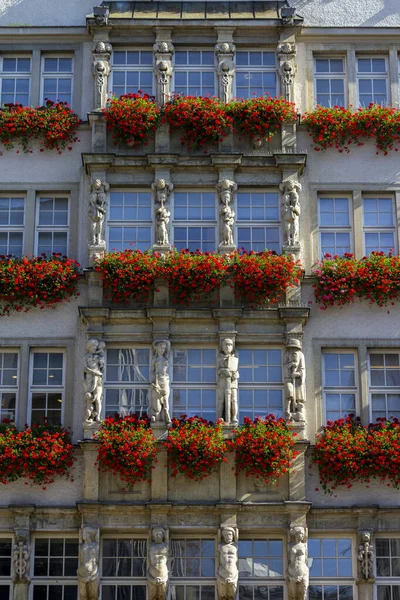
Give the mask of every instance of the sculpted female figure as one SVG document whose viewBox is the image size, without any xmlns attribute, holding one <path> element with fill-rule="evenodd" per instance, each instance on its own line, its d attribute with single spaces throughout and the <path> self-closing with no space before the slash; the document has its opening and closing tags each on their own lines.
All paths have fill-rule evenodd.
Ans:
<svg viewBox="0 0 400 600">
<path fill-rule="evenodd" d="M 238 569 L 237 565 L 238 557 L 238 552 L 237 545 L 235 542 L 235 530 L 230 527 L 223 527 L 221 533 L 221 542 L 219 545 L 219 564 L 217 574 L 217 584 L 218 600 L 234 600 L 236 596 L 238 579 Z"/>
<path fill-rule="evenodd" d="M 168 568 L 167 564 L 168 558 L 168 544 L 165 538 L 165 532 L 163 528 L 158 527 L 153 529 L 152 534 L 152 541 L 150 545 L 149 554 L 148 584 L 149 600 L 165 600 L 167 592 L 168 582 Z"/>
<path fill-rule="evenodd" d="M 151 379 L 150 402 L 149 415 L 152 422 L 161 422 L 167 424 L 171 423 L 169 411 L 170 380 L 169 373 L 169 360 L 170 342 L 166 340 L 162 340 L 153 342 L 153 356 L 151 368 Z"/>
<path fill-rule="evenodd" d="M 303 527 L 295 527 L 290 530 L 290 537 L 292 541 L 288 547 L 288 600 L 306 600 L 309 580 L 309 569 L 307 563 L 307 555 L 306 532 Z"/>
<path fill-rule="evenodd" d="M 99 590 L 99 532 L 97 528 L 85 526 L 81 530 L 81 539 L 80 543 L 78 575 L 80 600 L 98 600 Z"/>
</svg>

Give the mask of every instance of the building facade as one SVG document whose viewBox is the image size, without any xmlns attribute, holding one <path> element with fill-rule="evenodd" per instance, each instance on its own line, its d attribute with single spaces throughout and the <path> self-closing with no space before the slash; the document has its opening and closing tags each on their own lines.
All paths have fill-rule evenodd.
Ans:
<svg viewBox="0 0 400 600">
<path fill-rule="evenodd" d="M 42 0 L 3 0 L 0 4 L 0 103 L 43 104 L 45 98 L 67 101 L 83 121 L 71 151 L 24 154 L 16 148 L 0 156 L 0 254 L 24 255 L 59 252 L 79 261 L 83 269 L 78 298 L 49 310 L 4 315 L 0 322 L 1 418 L 13 418 L 20 429 L 44 416 L 72 428 L 76 459 L 73 482 L 58 479 L 45 489 L 16 482 L 0 488 L 0 600 L 215 600 L 322 600 L 400 600 L 400 502 L 398 490 L 376 482 L 324 494 L 309 457 L 318 431 L 327 422 L 355 412 L 366 424 L 378 417 L 400 417 L 400 354 L 398 305 L 385 309 L 363 302 L 321 311 L 314 298 L 312 269 L 324 254 L 354 253 L 357 259 L 374 250 L 399 253 L 400 173 L 397 153 L 377 155 L 372 140 L 346 154 L 332 149 L 316 153 L 303 124 L 285 124 L 271 142 L 252 143 L 232 133 L 207 152 L 182 147 L 179 132 L 162 125 L 148 144 L 132 148 L 114 142 L 102 112 L 110 92 L 119 95 L 140 90 L 156 97 L 161 106 L 171 93 L 218 96 L 224 101 L 268 94 L 294 101 L 299 114 L 324 106 L 399 105 L 400 12 L 396 1 L 248 0 L 241 2 L 108 1 L 95 8 L 89 0 L 69 0 L 66 6 Z M 163 385 L 169 390 L 171 414 L 197 415 L 217 420 L 218 360 L 230 352 L 229 339 L 236 355 L 238 419 L 268 415 L 293 417 L 298 455 L 292 470 L 273 486 L 235 472 L 232 454 L 216 473 L 198 483 L 171 476 L 162 442 L 151 481 L 126 487 L 117 477 L 97 471 L 94 419 L 86 412 L 85 393 L 91 392 L 87 369 L 91 357 L 105 351 L 105 367 L 100 378 L 101 416 L 147 411 L 157 359 L 162 359 Z M 288 252 L 300 260 L 305 274 L 301 283 L 271 308 L 254 308 L 239 301 L 228 285 L 212 301 L 202 297 L 188 308 L 173 304 L 166 281 L 157 281 L 158 292 L 150 302 L 121 305 L 109 302 L 93 263 L 101 252 L 128 248 L 168 250 L 171 246 L 211 252 L 242 247 L 246 250 Z M 301 365 L 301 414 L 288 415 L 287 365 L 296 351 Z M 296 223 L 288 223 L 284 209 L 289 193 L 301 207 Z M 95 203 L 106 208 L 104 222 L 97 217 Z M 166 423 L 153 428 L 158 439 L 165 435 Z M 235 583 L 220 574 L 225 564 Z M 224 230 L 225 209 L 233 219 Z M 162 223 L 160 207 L 169 213 Z"/>
</svg>

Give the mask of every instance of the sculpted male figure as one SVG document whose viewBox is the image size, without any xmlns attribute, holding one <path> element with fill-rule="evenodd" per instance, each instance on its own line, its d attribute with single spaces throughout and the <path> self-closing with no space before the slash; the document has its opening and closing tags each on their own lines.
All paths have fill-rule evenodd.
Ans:
<svg viewBox="0 0 400 600">
<path fill-rule="evenodd" d="M 170 342 L 166 340 L 160 340 L 153 343 L 153 355 L 151 369 L 151 381 L 149 415 L 152 422 L 164 423 L 168 425 L 171 421 L 169 410 L 170 380 L 169 373 L 169 360 Z"/>
<path fill-rule="evenodd" d="M 101 182 L 101 179 L 96 179 L 91 181 L 90 186 L 91 192 L 89 196 L 89 215 L 91 222 L 91 228 L 90 245 L 99 245 L 104 244 L 104 224 L 106 213 L 106 194 L 109 189 L 109 184 Z"/>
<path fill-rule="evenodd" d="M 288 550 L 288 600 L 306 600 L 309 580 L 309 569 L 307 563 L 307 554 L 306 533 L 304 527 L 295 527 L 290 530 L 290 539 L 293 540 L 289 543 Z"/>
<path fill-rule="evenodd" d="M 238 424 L 238 409 L 237 396 L 239 372 L 238 371 L 238 358 L 233 355 L 233 341 L 229 338 L 225 338 L 221 344 L 221 351 L 218 358 L 218 382 L 217 386 L 218 392 L 218 418 L 223 418 L 228 423 Z"/>
<path fill-rule="evenodd" d="M 299 421 L 305 421 L 305 361 L 300 340 L 296 339 L 290 339 L 287 344 L 287 350 L 285 356 L 285 384 L 286 400 L 287 404 L 286 413 L 287 418 Z"/>
<path fill-rule="evenodd" d="M 221 532 L 221 542 L 219 545 L 219 564 L 217 574 L 217 584 L 218 600 L 234 600 L 236 596 L 238 579 L 238 569 L 237 565 L 238 557 L 238 552 L 237 545 L 235 542 L 235 532 L 233 528 L 229 527 L 224 527 Z"/>
<path fill-rule="evenodd" d="M 103 395 L 103 377 L 104 367 L 105 343 L 91 338 L 87 343 L 87 352 L 85 356 L 85 362 L 83 380 L 84 397 L 86 409 L 85 410 L 85 423 L 90 424 L 100 421 Z"/>
<path fill-rule="evenodd" d="M 97 528 L 87 526 L 83 526 L 81 530 L 81 538 L 80 542 L 78 575 L 80 600 L 98 600 L 100 576 L 99 575 L 99 532 Z"/>
<path fill-rule="evenodd" d="M 165 540 L 165 532 L 163 528 L 159 527 L 153 529 L 152 534 L 152 541 L 150 545 L 149 554 L 148 584 L 149 600 L 165 600 L 168 586 L 168 568 L 167 564 L 168 560 L 168 544 Z"/>
<path fill-rule="evenodd" d="M 299 243 L 299 218 L 301 210 L 301 207 L 299 199 L 299 190 L 301 190 L 301 186 L 297 181 L 289 180 L 280 185 L 280 188 L 283 193 L 283 212 L 285 227 L 286 242 L 289 246 L 298 245 Z"/>
</svg>

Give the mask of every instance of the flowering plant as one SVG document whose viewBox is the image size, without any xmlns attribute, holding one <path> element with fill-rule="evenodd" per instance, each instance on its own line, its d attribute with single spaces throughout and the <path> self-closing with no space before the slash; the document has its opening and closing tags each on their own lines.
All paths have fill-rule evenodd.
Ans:
<svg viewBox="0 0 400 600">
<path fill-rule="evenodd" d="M 95 270 L 101 273 L 105 288 L 109 293 L 111 300 L 115 302 L 126 302 L 132 299 L 136 300 L 140 298 L 146 300 L 150 291 L 153 287 L 156 276 L 159 275 L 159 258 L 156 254 L 129 249 L 121 252 L 113 252 L 107 254 L 96 262 L 95 266 Z"/>
<path fill-rule="evenodd" d="M 343 257 L 326 255 L 324 260 L 319 262 L 314 272 L 318 281 L 314 285 L 314 292 L 316 301 L 322 304 L 321 308 L 325 309 L 329 306 L 342 306 L 353 301 L 357 298 L 362 299 L 368 299 L 371 304 L 375 303 L 379 306 L 384 306 L 390 301 L 398 300 L 400 296 L 400 256 L 386 255 L 382 252 L 374 252 L 358 261 L 352 254 L 345 253 Z"/>
<path fill-rule="evenodd" d="M 146 143 L 148 136 L 154 133 L 160 118 L 160 111 L 153 97 L 140 92 L 134 94 L 130 93 L 117 97 L 112 97 L 108 102 L 107 106 L 103 110 L 107 124 L 108 129 L 113 131 L 113 138 L 117 146 L 119 139 L 126 144 L 135 147 L 142 142 Z"/>
<path fill-rule="evenodd" d="M 298 284 L 301 276 L 301 269 L 299 261 L 294 260 L 291 255 L 276 255 L 272 250 L 259 253 L 250 252 L 238 253 L 231 255 L 233 273 L 233 282 L 235 286 L 235 293 L 253 305 L 271 305 L 278 302 L 280 297 L 289 287 L 293 287 Z"/>
<path fill-rule="evenodd" d="M 166 256 L 161 266 L 162 275 L 169 283 L 170 288 L 173 297 L 173 301 L 183 304 L 187 304 L 191 301 L 199 299 L 201 294 L 209 295 L 221 285 L 226 282 L 229 264 L 224 255 L 197 252 L 192 253 L 185 250 L 180 252 L 177 251 L 171 252 Z"/>
<path fill-rule="evenodd" d="M 283 122 L 288 121 L 295 122 L 297 117 L 294 104 L 282 98 L 264 96 L 245 99 L 235 100 L 229 103 L 227 110 L 234 120 L 234 127 L 241 133 L 249 135 L 250 139 L 260 140 L 264 139 L 269 140 L 275 135 L 280 128 Z"/>
<path fill-rule="evenodd" d="M 51 257 L 42 256 L 38 257 L 27 256 L 20 258 L 12 257 L 0 258 L 0 316 L 8 314 L 13 310 L 18 311 L 27 311 L 33 307 L 53 307 L 57 304 L 72 297 L 77 297 L 77 283 L 79 276 L 79 263 L 69 258 L 55 254 Z"/>
<path fill-rule="evenodd" d="M 371 104 L 366 108 L 359 108 L 355 113 L 350 109 L 339 107 L 328 108 L 319 106 L 312 112 L 305 114 L 302 120 L 314 142 L 316 151 L 334 147 L 341 152 L 348 152 L 351 144 L 363 145 L 365 140 L 374 138 L 378 150 L 377 154 L 381 151 L 386 155 L 389 150 L 399 150 L 395 147 L 400 141 L 400 110 L 392 107 L 385 107 L 378 105 Z"/>
<path fill-rule="evenodd" d="M 249 417 L 244 417 L 244 424 L 235 430 L 233 443 L 236 450 L 236 471 L 245 473 L 246 477 L 252 476 L 261 478 L 267 483 L 277 479 L 289 471 L 290 463 L 299 453 L 294 450 L 295 441 L 291 426 L 282 418 L 276 419 L 274 415 L 269 415 L 264 419 L 256 418 L 253 422 Z"/>
<path fill-rule="evenodd" d="M 162 120 L 163 123 L 168 123 L 171 129 L 178 128 L 184 128 L 184 135 L 180 138 L 183 145 L 187 143 L 189 150 L 194 149 L 203 148 L 208 145 L 216 145 L 220 139 L 224 137 L 230 133 L 232 129 L 232 117 L 228 114 L 226 106 L 219 100 L 212 97 L 176 96 L 165 104 Z"/>
<path fill-rule="evenodd" d="M 20 455 L 16 441 L 18 432 L 14 423 L 6 419 L 4 419 L 0 425 L 0 482 L 6 484 L 18 480 L 22 475 L 22 464 Z"/>
<path fill-rule="evenodd" d="M 68 150 L 72 150 L 71 144 L 77 141 L 76 131 L 81 121 L 66 103 L 60 102 L 55 103 L 47 99 L 45 106 L 31 107 L 25 107 L 19 104 L 5 104 L 0 109 L 0 141 L 7 150 L 13 148 L 16 141 L 22 145 L 23 153 L 32 152 L 29 148 L 29 141 L 34 140 L 39 140 L 42 146 L 41 150 L 46 149 L 55 150 L 59 153 L 68 146 Z"/>
<path fill-rule="evenodd" d="M 330 493 L 339 486 L 346 486 L 350 488 L 357 482 L 370 483 L 371 478 L 376 478 L 383 482 L 389 479 L 389 484 L 396 488 L 400 488 L 400 422 L 396 419 L 377 419 L 377 423 L 364 427 L 359 419 L 350 414 L 347 418 L 334 421 L 328 421 L 322 432 L 317 438 L 311 461 L 318 466 L 320 482 L 325 492 Z"/>
<path fill-rule="evenodd" d="M 107 417 L 103 422 L 95 438 L 100 442 L 97 461 L 99 465 L 99 470 L 112 472 L 115 476 L 118 472 L 121 479 L 129 485 L 150 479 L 151 470 L 155 461 L 157 452 L 156 441 L 149 426 L 149 420 L 139 418 L 133 415 L 122 417 L 116 415 L 112 417 Z"/>
<path fill-rule="evenodd" d="M 222 429 L 219 423 L 215 425 L 197 416 L 188 418 L 184 414 L 180 419 L 174 418 L 167 440 L 162 443 L 166 446 L 172 469 L 172 478 L 180 473 L 191 479 L 198 481 L 202 480 L 216 470 L 222 462 L 228 461 L 224 455 L 230 447 L 230 442 L 224 441 Z"/>
</svg>

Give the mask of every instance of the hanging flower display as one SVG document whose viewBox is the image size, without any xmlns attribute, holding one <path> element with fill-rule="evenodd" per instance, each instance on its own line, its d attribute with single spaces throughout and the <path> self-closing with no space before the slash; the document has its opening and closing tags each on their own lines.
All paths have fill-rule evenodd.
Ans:
<svg viewBox="0 0 400 600">
<path fill-rule="evenodd" d="M 146 94 L 140 92 L 134 94 L 130 93 L 117 97 L 112 97 L 109 101 L 107 105 L 103 110 L 108 128 L 111 132 L 116 146 L 120 141 L 132 147 L 142 143 L 146 144 L 149 138 L 155 131 L 159 122 L 160 116 L 160 110 L 157 105 L 154 98 Z"/>
<path fill-rule="evenodd" d="M 284 122 L 296 122 L 297 116 L 294 103 L 289 102 L 283 98 L 279 98 L 266 96 L 259 97 L 231 101 L 227 107 L 228 113 L 233 117 L 235 130 L 240 134 L 248 135 L 251 139 L 256 141 L 265 140 L 271 140 L 274 135 L 279 131 Z"/>
</svg>

